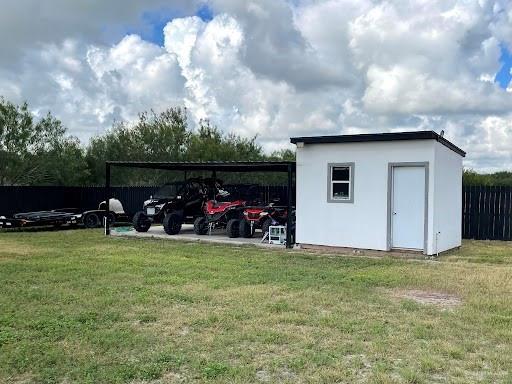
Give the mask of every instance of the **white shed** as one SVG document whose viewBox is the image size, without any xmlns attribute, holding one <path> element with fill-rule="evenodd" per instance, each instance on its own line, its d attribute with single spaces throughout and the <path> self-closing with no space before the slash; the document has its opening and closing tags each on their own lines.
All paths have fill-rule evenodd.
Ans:
<svg viewBox="0 0 512 384">
<path fill-rule="evenodd" d="M 302 245 L 345 247 L 387 251 L 395 249 L 417 250 L 429 255 L 435 254 L 461 245 L 462 193 L 462 162 L 465 152 L 433 131 L 408 132 L 291 138 L 291 142 L 297 145 L 296 173 L 296 243 Z"/>
</svg>

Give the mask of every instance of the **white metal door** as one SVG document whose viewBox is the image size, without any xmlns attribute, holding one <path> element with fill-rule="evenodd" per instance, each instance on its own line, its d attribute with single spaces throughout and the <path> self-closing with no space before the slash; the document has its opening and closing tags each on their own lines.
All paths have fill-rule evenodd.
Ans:
<svg viewBox="0 0 512 384">
<path fill-rule="evenodd" d="M 425 215 L 425 167 L 421 166 L 394 166 L 392 173 L 392 196 L 391 219 L 392 225 L 391 230 L 392 248 L 417 249 L 424 249 Z"/>
</svg>

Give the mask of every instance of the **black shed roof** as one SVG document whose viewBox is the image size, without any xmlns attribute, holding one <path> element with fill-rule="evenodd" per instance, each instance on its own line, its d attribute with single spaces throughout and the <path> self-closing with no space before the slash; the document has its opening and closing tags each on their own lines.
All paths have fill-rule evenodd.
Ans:
<svg viewBox="0 0 512 384">
<path fill-rule="evenodd" d="M 371 142 L 384 141 L 424 140 L 430 139 L 435 140 L 462 156 L 464 157 L 467 153 L 440 135 L 433 131 L 410 131 L 408 132 L 376 133 L 372 134 L 335 135 L 327 136 L 294 137 L 290 139 L 292 144 L 296 144 L 301 142 L 305 144 L 343 143 Z"/>
</svg>

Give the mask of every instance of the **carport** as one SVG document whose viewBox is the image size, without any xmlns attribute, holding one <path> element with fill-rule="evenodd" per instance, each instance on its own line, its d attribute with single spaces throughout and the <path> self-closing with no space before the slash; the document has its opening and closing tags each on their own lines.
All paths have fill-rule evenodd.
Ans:
<svg viewBox="0 0 512 384">
<path fill-rule="evenodd" d="M 247 173 L 260 173 L 264 172 L 287 173 L 287 206 L 288 212 L 291 212 L 292 204 L 295 199 L 293 195 L 293 188 L 295 180 L 294 175 L 296 171 L 296 166 L 295 162 L 287 161 L 252 161 L 240 162 L 236 161 L 222 162 L 218 161 L 200 162 L 150 162 L 128 161 L 106 161 L 106 168 L 105 191 L 105 199 L 107 203 L 105 208 L 106 218 L 110 210 L 109 201 L 111 194 L 111 171 L 113 167 L 124 168 L 133 168 L 159 170 L 178 171 L 188 172 L 201 171 L 212 172 L 212 177 L 216 178 L 216 172 Z M 289 249 L 293 246 L 291 238 L 291 231 L 286 231 L 286 245 Z M 110 236 L 110 229 L 108 220 L 105 220 L 105 234 Z M 291 228 L 292 224 L 292 217 L 289 213 L 287 221 L 287 228 Z"/>
</svg>

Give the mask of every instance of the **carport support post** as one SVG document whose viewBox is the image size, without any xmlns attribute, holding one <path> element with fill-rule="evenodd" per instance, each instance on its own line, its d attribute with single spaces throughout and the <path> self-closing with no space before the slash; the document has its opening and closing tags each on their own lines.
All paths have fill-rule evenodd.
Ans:
<svg viewBox="0 0 512 384">
<path fill-rule="evenodd" d="M 104 217 L 105 225 L 105 235 L 110 235 L 110 227 L 108 218 L 109 216 L 110 209 L 109 205 L 110 195 L 110 165 L 107 161 L 106 163 L 105 184 L 105 203 L 106 201 L 105 208 L 105 213 Z"/>
<path fill-rule="evenodd" d="M 216 170 L 213 170 L 212 173 L 213 184 L 212 193 L 213 194 L 211 198 L 214 200 L 216 199 L 216 193 L 215 189 L 217 177 Z"/>
<path fill-rule="evenodd" d="M 292 248 L 293 246 L 291 243 L 291 238 L 292 216 L 292 166 L 288 164 L 288 188 L 287 211 L 287 217 L 286 240 L 286 247 L 288 248 Z"/>
</svg>

